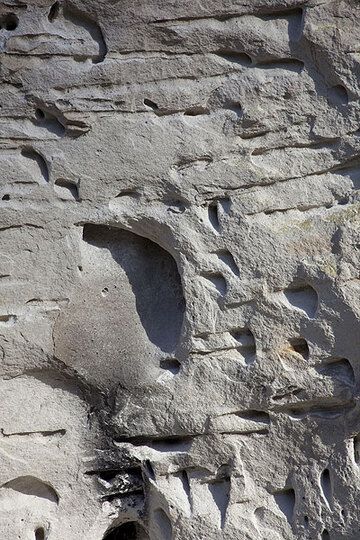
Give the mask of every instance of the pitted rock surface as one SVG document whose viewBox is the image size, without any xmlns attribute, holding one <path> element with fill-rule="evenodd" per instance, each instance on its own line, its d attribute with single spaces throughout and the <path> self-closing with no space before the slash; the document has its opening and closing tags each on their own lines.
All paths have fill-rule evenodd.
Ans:
<svg viewBox="0 0 360 540">
<path fill-rule="evenodd" d="M 22 0 L 8 0 L 0 4 L 0 293 L 0 537 L 5 540 L 294 540 L 358 540 L 360 536 L 360 337 L 360 223 L 360 4 L 354 0 L 209 0 L 205 2 L 162 0 Z"/>
</svg>

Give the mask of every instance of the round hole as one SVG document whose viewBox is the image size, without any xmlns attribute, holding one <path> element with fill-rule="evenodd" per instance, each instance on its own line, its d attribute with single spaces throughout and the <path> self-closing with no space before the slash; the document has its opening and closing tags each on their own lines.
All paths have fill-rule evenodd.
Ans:
<svg viewBox="0 0 360 540">
<path fill-rule="evenodd" d="M 109 291 L 107 287 L 104 287 L 101 292 L 102 296 L 105 296 L 103 297 L 107 296 L 107 295 Z"/>
<path fill-rule="evenodd" d="M 18 25 L 18 17 L 13 13 L 9 13 L 4 17 L 3 22 L 5 29 L 9 31 L 12 31 L 16 29 Z"/>
<path fill-rule="evenodd" d="M 9 201 L 10 199 L 10 195 L 8 194 L 6 194 L 2 196 L 2 200 L 5 201 Z"/>
</svg>

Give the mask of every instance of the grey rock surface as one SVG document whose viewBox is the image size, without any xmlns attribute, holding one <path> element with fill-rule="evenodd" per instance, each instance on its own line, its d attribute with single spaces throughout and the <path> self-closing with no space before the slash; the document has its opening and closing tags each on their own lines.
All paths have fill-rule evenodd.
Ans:
<svg viewBox="0 0 360 540">
<path fill-rule="evenodd" d="M 294 540 L 358 540 L 360 536 L 360 337 L 360 219 L 360 4 L 355 0 L 121 0 L 7 0 L 0 3 L 0 367 L 0 538 L 4 540 Z"/>
</svg>

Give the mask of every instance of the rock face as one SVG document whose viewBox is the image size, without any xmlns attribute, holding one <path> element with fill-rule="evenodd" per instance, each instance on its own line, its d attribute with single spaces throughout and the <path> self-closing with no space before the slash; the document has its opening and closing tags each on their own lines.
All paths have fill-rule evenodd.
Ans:
<svg viewBox="0 0 360 540">
<path fill-rule="evenodd" d="M 211 0 L 204 1 L 140 0 L 6 1 L 0 5 L 1 86 L 0 91 L 0 368 L 0 538 L 6 540 L 293 540 L 359 540 L 360 491 L 360 338 L 359 210 L 360 190 L 360 4 L 355 0 Z"/>
</svg>

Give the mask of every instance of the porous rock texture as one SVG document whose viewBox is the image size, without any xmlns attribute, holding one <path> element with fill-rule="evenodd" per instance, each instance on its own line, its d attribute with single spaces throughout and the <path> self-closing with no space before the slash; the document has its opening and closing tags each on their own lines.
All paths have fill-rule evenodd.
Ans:
<svg viewBox="0 0 360 540">
<path fill-rule="evenodd" d="M 0 3 L 1 86 L 0 91 L 0 360 L 0 537 L 4 540 L 200 540 L 360 539 L 359 295 L 360 81 L 360 3 L 356 0 L 58 0 L 6 0 Z"/>
</svg>

